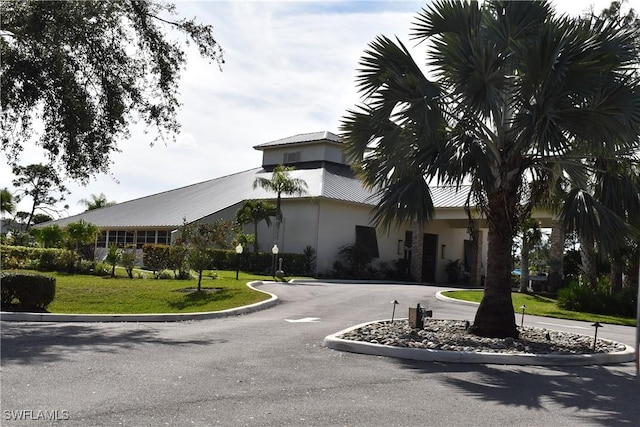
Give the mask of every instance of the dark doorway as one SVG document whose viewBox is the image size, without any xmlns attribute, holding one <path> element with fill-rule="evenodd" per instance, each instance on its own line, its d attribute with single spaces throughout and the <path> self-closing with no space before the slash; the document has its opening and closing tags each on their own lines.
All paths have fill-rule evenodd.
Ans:
<svg viewBox="0 0 640 427">
<path fill-rule="evenodd" d="M 434 234 L 424 234 L 423 247 L 422 272 L 421 282 L 436 282 L 436 273 L 437 249 L 438 247 L 438 235 Z"/>
</svg>

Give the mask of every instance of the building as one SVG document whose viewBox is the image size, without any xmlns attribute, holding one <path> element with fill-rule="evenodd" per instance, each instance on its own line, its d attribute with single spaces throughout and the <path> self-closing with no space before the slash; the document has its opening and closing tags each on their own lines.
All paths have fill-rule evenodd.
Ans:
<svg viewBox="0 0 640 427">
<path fill-rule="evenodd" d="M 365 242 L 378 256 L 379 261 L 392 263 L 400 258 L 410 260 L 411 276 L 418 282 L 447 282 L 446 265 L 451 261 L 460 260 L 470 277 L 470 281 L 479 284 L 486 261 L 486 232 L 481 221 L 475 221 L 473 228 L 464 207 L 469 188 L 437 187 L 430 188 L 436 208 L 436 218 L 421 228 L 416 224 L 403 224 L 389 231 L 376 230 L 371 224 L 371 212 L 376 203 L 374 194 L 365 188 L 353 172 L 343 151 L 343 146 L 338 136 L 327 131 L 297 135 L 253 147 L 263 152 L 262 165 L 245 171 L 94 210 L 55 221 L 60 226 L 82 220 L 98 225 L 102 231 L 96 242 L 96 257 L 102 257 L 112 242 L 119 246 L 134 245 L 140 250 L 145 243 L 169 244 L 183 220 L 210 222 L 220 219 L 233 219 L 244 200 L 266 200 L 275 202 L 276 195 L 252 186 L 257 177 L 271 178 L 271 171 L 280 164 L 296 167 L 289 175 L 307 182 L 307 193 L 301 196 L 282 195 L 283 220 L 278 241 L 274 241 L 274 227 L 268 228 L 263 221 L 259 226 L 259 247 L 268 250 L 276 243 L 281 253 L 301 253 L 307 245 L 313 247 L 317 253 L 316 274 L 328 275 L 339 251 L 345 245 Z M 249 225 L 245 231 L 251 233 L 253 227 Z M 469 237 L 471 228 L 475 238 Z"/>
</svg>

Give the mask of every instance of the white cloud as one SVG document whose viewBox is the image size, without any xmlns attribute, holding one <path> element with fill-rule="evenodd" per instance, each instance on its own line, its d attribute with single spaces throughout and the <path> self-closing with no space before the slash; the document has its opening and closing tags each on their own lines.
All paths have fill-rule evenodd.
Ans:
<svg viewBox="0 0 640 427">
<path fill-rule="evenodd" d="M 413 19 L 425 4 L 421 1 L 326 1 L 322 2 L 292 1 L 271 2 L 221 1 L 176 2 L 179 15 L 213 25 L 216 38 L 226 53 L 222 73 L 217 66 L 201 59 L 194 48 L 189 50 L 189 62 L 182 75 L 181 94 L 182 109 L 179 114 L 182 130 L 175 143 L 148 145 L 152 137 L 137 129 L 133 130 L 131 139 L 120 144 L 121 152 L 113 155 L 112 176 L 100 176 L 85 187 L 69 183 L 72 193 L 68 198 L 69 214 L 78 213 L 84 208 L 76 202 L 93 194 L 104 193 L 108 199 L 120 202 L 214 178 L 259 166 L 262 154 L 251 147 L 265 142 L 301 133 L 327 130 L 336 132 L 345 110 L 359 102 L 354 81 L 358 61 L 367 45 L 378 35 L 397 36 L 412 50 L 414 44 L 408 36 Z M 562 0 L 558 9 L 575 15 L 585 9 L 589 3 Z M 0 186 L 10 186 L 11 174 L 7 167 L 0 169 Z M 424 63 L 423 46 L 415 49 L 417 64 Z M 28 149 L 29 160 L 36 159 L 40 150 Z M 607 5 L 609 1 L 596 2 L 596 11 Z"/>
</svg>

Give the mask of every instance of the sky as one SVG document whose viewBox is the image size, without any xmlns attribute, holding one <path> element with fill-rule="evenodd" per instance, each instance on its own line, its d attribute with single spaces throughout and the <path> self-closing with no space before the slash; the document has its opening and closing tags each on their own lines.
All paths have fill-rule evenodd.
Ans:
<svg viewBox="0 0 640 427">
<path fill-rule="evenodd" d="M 425 1 L 382 0 L 332 1 L 179 1 L 175 2 L 179 16 L 196 20 L 214 26 L 214 36 L 224 50 L 224 62 L 221 72 L 217 65 L 202 59 L 194 49 L 188 49 L 188 62 L 181 75 L 180 100 L 183 105 L 178 115 L 182 128 L 175 143 L 149 145 L 155 134 L 145 134 L 142 128 L 131 127 L 131 138 L 120 142 L 120 153 L 113 153 L 110 174 L 97 176 L 85 186 L 67 180 L 66 185 L 71 192 L 59 206 L 59 218 L 81 213 L 86 207 L 79 201 L 103 193 L 109 201 L 122 202 L 255 168 L 261 165 L 262 152 L 252 149 L 256 145 L 298 134 L 322 131 L 339 132 L 340 122 L 346 111 L 359 103 L 355 80 L 358 62 L 367 46 L 378 35 L 397 37 L 408 47 L 418 64 L 425 63 L 425 50 L 409 38 L 411 25 L 418 12 L 426 5 Z M 558 12 L 577 15 L 593 4 L 597 12 L 609 4 L 610 0 L 556 0 L 555 5 Z M 14 178 L 4 159 L 0 165 L 0 187 L 15 192 L 11 182 Z M 25 147 L 22 165 L 43 162 L 41 150 L 35 147 Z M 30 210 L 32 200 L 26 199 L 18 205 L 18 210 Z M 640 0 L 631 0 L 627 3 L 636 10 L 640 9 Z"/>
</svg>

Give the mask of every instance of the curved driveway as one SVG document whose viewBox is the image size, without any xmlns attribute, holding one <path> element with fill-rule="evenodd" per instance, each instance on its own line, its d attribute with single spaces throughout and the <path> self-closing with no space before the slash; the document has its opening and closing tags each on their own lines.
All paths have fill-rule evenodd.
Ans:
<svg viewBox="0 0 640 427">
<path fill-rule="evenodd" d="M 413 425 L 448 426 L 513 425 L 534 426 L 635 425 L 640 417 L 640 386 L 633 363 L 609 366 L 551 367 L 449 364 L 400 360 L 334 351 L 322 346 L 323 337 L 358 323 L 391 317 L 393 299 L 400 301 L 395 317 L 406 317 L 407 308 L 418 303 L 434 312 L 434 318 L 473 319 L 474 306 L 436 300 L 434 294 L 443 288 L 407 285 L 270 284 L 261 287 L 280 296 L 281 303 L 273 308 L 235 317 L 173 323 L 36 323 L 2 322 L 1 425 L 120 426 L 406 426 Z M 589 323 L 561 321 L 527 316 L 524 324 L 592 334 Z M 604 325 L 597 335 L 634 345 L 635 328 Z M 44 418 L 59 418 L 54 424 Z M 33 421 L 13 421 L 23 417 Z"/>
</svg>

